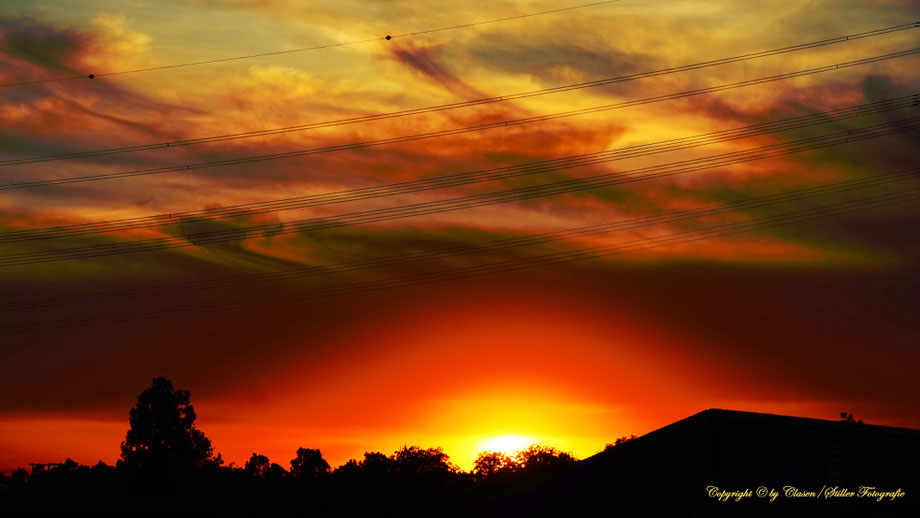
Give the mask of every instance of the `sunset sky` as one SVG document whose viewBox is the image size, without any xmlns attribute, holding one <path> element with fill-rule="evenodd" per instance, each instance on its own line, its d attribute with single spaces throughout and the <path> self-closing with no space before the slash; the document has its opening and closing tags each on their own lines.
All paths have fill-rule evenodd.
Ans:
<svg viewBox="0 0 920 518">
<path fill-rule="evenodd" d="M 158 375 L 189 391 L 202 429 L 226 461 L 242 465 L 254 451 L 288 467 L 298 447 L 318 448 L 334 467 L 371 450 L 391 453 L 404 444 L 442 448 L 464 470 L 500 436 L 522 436 L 587 458 L 622 435 L 642 434 L 711 407 L 834 419 L 844 410 L 869 423 L 920 428 L 920 286 L 920 169 L 920 97 L 920 34 L 920 2 L 839 0 L 743 2 L 727 0 L 624 0 L 590 5 L 542 0 L 267 2 L 254 0 L 52 1 L 6 0 L 0 11 L 0 473 L 35 462 L 115 463 L 136 396 Z M 639 74 L 861 34 L 803 49 L 636 78 Z M 727 157 L 707 168 L 682 162 L 767 147 L 780 151 L 759 160 Z M 544 162 L 652 144 L 577 167 Z M 724 208 L 696 218 L 670 214 L 766 197 L 778 200 Z M 701 145 L 680 150 L 658 142 L 702 135 Z M 777 196 L 825 186 L 840 189 L 823 195 Z M 744 139 L 709 134 L 753 126 Z M 622 221 L 620 228 L 557 234 Z M 622 171 L 630 180 L 593 184 Z M 712 93 L 694 91 L 760 79 Z M 789 79 L 777 76 L 831 66 Z M 726 230 L 706 240 L 707 228 Z"/>
</svg>

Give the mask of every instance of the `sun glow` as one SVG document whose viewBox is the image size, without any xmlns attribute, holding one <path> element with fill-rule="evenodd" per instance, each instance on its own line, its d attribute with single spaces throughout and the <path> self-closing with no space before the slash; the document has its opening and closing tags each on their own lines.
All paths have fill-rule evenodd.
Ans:
<svg viewBox="0 0 920 518">
<path fill-rule="evenodd" d="M 540 441 L 532 437 L 513 434 L 505 434 L 484 439 L 478 442 L 477 446 L 479 451 L 488 451 L 499 452 L 510 455 Z"/>
</svg>

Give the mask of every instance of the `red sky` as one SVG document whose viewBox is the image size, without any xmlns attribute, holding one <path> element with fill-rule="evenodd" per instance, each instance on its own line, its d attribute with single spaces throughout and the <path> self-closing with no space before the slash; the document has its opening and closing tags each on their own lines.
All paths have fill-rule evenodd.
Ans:
<svg viewBox="0 0 920 518">
<path fill-rule="evenodd" d="M 916 28 L 725 65 L 464 108 L 206 144 L 29 163 L 11 161 L 247 132 L 471 101 L 647 72 L 897 26 L 920 19 L 917 2 L 818 1 L 807 5 L 682 1 L 665 5 L 635 0 L 386 40 L 380 38 L 560 7 L 538 2 L 463 2 L 446 10 L 432 1 L 381 7 L 354 2 L 311 8 L 295 3 L 172 1 L 142 5 L 77 1 L 54 7 L 17 3 L 0 9 L 0 213 L 0 277 L 3 290 L 0 387 L 0 471 L 70 457 L 82 463 L 115 462 L 135 397 L 158 375 L 191 392 L 201 427 L 227 462 L 242 464 L 254 451 L 286 466 L 298 447 L 319 448 L 334 467 L 367 451 L 391 452 L 404 444 L 441 447 L 465 469 L 488 438 L 508 434 L 530 437 L 586 458 L 627 433 L 641 434 L 712 406 L 832 419 L 845 410 L 875 424 L 918 427 L 918 267 L 916 173 L 883 184 L 884 175 L 917 166 L 916 105 L 836 119 L 697 147 L 587 165 L 321 205 L 263 209 L 229 217 L 193 218 L 185 212 L 339 192 L 557 159 L 737 128 L 903 98 L 920 92 L 916 54 L 705 95 L 458 134 L 255 162 L 252 157 L 401 137 L 622 103 L 838 64 L 916 48 Z M 341 222 L 358 214 L 510 191 L 505 197 L 621 172 L 753 149 L 898 122 L 897 133 L 764 159 L 447 211 L 312 230 L 259 233 L 256 227 L 321 218 Z M 697 232 L 719 225 L 757 224 L 797 210 L 807 217 L 861 206 L 869 196 L 886 196 L 866 210 L 580 261 L 535 265 L 532 258 Z M 547 234 L 856 181 L 866 182 L 841 193 L 724 210 L 716 214 L 551 240 Z M 24 241 L 11 232 L 179 213 L 172 224 Z M 331 44 L 338 47 L 210 64 L 113 75 L 108 73 Z M 56 185 L 61 180 L 236 159 L 244 163 Z M 147 238 L 180 246 L 128 253 L 122 248 Z M 316 265 L 344 265 L 324 274 L 278 274 Z M 470 276 L 461 269 L 507 263 L 498 273 Z M 222 230 L 240 233 L 204 246 L 200 236 Z M 303 290 L 335 290 L 352 285 L 337 297 L 305 297 Z M 410 276 L 427 274 L 453 279 L 408 286 Z M 470 248 L 476 244 L 538 238 L 530 244 Z M 20 82 L 88 75 L 100 77 L 12 86 Z M 50 297 L 57 303 L 24 309 L 26 304 Z M 217 310 L 226 300 L 243 301 L 235 309 Z M 255 275 L 270 277 L 270 282 L 241 282 Z M 114 300 L 99 294 L 135 290 Z"/>
</svg>

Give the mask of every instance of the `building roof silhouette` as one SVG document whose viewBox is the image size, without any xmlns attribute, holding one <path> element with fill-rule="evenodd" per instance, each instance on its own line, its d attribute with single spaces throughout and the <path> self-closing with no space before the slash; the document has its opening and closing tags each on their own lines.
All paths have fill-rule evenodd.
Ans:
<svg viewBox="0 0 920 518">
<path fill-rule="evenodd" d="M 597 506 L 638 511 L 667 510 L 686 516 L 920 516 L 920 430 L 720 409 L 708 409 L 588 458 L 558 482 L 554 506 L 577 513 Z M 879 500 L 873 495 L 901 491 L 899 496 L 886 495 Z"/>
</svg>

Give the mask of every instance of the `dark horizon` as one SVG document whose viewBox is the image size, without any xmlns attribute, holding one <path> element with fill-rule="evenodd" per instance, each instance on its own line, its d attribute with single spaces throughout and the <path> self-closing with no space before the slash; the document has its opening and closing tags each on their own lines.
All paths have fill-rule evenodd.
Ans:
<svg viewBox="0 0 920 518">
<path fill-rule="evenodd" d="M 607 445 L 604 451 L 581 461 L 553 448 L 535 444 L 517 452 L 481 452 L 471 472 L 460 470 L 441 449 L 405 445 L 391 455 L 372 451 L 333 469 L 317 449 L 299 447 L 288 469 L 255 452 L 243 466 L 225 464 L 205 433 L 195 426 L 196 413 L 189 394 L 161 376 L 140 394 L 130 413 L 129 426 L 117 465 L 80 465 L 69 459 L 59 464 L 32 464 L 30 474 L 21 468 L 8 477 L 0 476 L 0 510 L 11 516 L 86 516 L 116 512 L 122 516 L 157 514 L 191 516 L 216 512 L 226 516 L 347 516 L 386 513 L 457 516 L 579 516 L 601 505 L 619 509 L 697 512 L 780 512 L 788 516 L 820 516 L 844 512 L 896 517 L 920 510 L 920 500 L 913 494 L 920 480 L 914 467 L 920 458 L 920 431 L 867 424 L 844 411 L 836 421 L 718 409 L 705 410 L 642 436 L 624 436 Z M 672 499 L 654 499 L 659 484 L 672 486 Z"/>
<path fill-rule="evenodd" d="M 648 437 L 688 419 L 722 431 L 722 422 L 697 420 L 700 409 L 734 408 L 765 414 L 835 419 L 842 411 L 872 425 L 920 430 L 920 239 L 920 0 L 815 0 L 807 2 L 522 0 L 441 2 L 199 0 L 14 2 L 0 6 L 0 474 L 34 462 L 118 463 L 127 414 L 147 381 L 163 375 L 194 396 L 196 425 L 226 465 L 244 466 L 256 452 L 287 470 L 298 449 L 315 450 L 333 467 L 378 451 L 387 459 L 406 446 L 435 447 L 462 471 L 473 471 L 480 451 L 512 452 L 534 443 L 586 460 L 622 437 Z M 699 443 L 730 458 L 746 458 L 712 436 Z"/>
<path fill-rule="evenodd" d="M 920 429 L 896 427 L 865 422 L 848 412 L 840 412 L 837 419 L 833 420 L 815 417 L 795 416 L 719 408 L 708 408 L 641 435 L 630 434 L 619 437 L 606 443 L 604 449 L 583 459 L 578 458 L 567 452 L 539 442 L 530 443 L 517 450 L 482 450 L 478 452 L 477 464 L 470 470 L 464 470 L 449 461 L 450 455 L 443 454 L 444 461 L 454 466 L 456 472 L 473 474 L 476 469 L 481 469 L 478 462 L 486 454 L 498 454 L 503 456 L 506 461 L 511 462 L 522 452 L 529 449 L 543 450 L 557 456 L 562 455 L 575 462 L 592 459 L 603 455 L 613 447 L 638 439 L 659 435 L 665 430 L 679 427 L 684 423 L 712 416 L 750 421 L 778 421 L 790 423 L 796 426 L 809 426 L 838 427 L 842 424 L 853 426 L 852 430 L 871 431 L 899 431 L 920 433 Z M 59 462 L 28 462 L 33 473 L 39 465 L 39 471 L 75 462 L 69 456 Z M 410 448 L 442 452 L 443 448 L 439 446 L 423 447 L 419 445 L 404 443 L 401 448 L 388 457 L 392 459 L 400 452 Z M 329 466 L 331 472 L 353 463 L 359 459 L 352 458 L 338 466 Z M 221 461 L 220 465 L 232 468 L 243 468 L 235 462 L 226 462 Z M 154 378 L 154 385 L 162 379 L 172 390 L 173 386 L 172 381 L 163 377 Z M 278 463 L 254 451 L 247 464 L 257 456 L 263 457 L 272 464 Z M 75 463 L 80 466 L 108 465 L 100 459 L 97 463 L 87 465 Z M 176 387 L 176 391 L 185 392 L 189 406 L 190 394 Z M 219 451 L 214 450 L 212 455 L 216 458 L 222 457 Z M 367 449 L 364 455 L 381 453 Z M 192 410 L 193 422 L 197 417 L 196 411 Z M 25 466 L 17 466 L 16 470 L 23 470 Z M 10 475 L 0 471 L 0 475 Z M 209 449 L 212 443 L 208 440 Z"/>
</svg>

